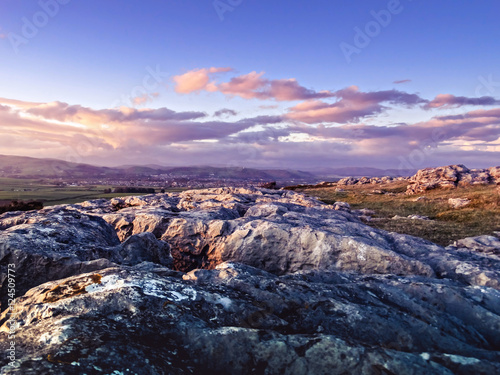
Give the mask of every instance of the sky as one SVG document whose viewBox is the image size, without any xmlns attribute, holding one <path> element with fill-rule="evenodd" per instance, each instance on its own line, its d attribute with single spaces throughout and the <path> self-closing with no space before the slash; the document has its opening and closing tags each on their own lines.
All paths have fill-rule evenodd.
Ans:
<svg viewBox="0 0 500 375">
<path fill-rule="evenodd" d="M 352 166 L 411 169 L 453 164 L 479 168 L 500 165 L 500 27 L 498 23 L 500 4 L 497 0 L 476 2 L 456 0 L 365 0 L 353 1 L 309 0 L 181 0 L 104 1 L 90 0 L 1 0 L 0 5 L 0 154 L 55 158 L 68 161 L 111 166 L 131 164 L 244 166 L 309 170 Z"/>
</svg>

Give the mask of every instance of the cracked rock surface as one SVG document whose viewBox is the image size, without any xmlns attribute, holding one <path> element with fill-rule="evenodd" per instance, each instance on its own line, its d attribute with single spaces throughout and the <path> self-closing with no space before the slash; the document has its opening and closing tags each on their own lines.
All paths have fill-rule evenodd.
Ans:
<svg viewBox="0 0 500 375">
<path fill-rule="evenodd" d="M 0 318 L 0 350 L 5 353 L 9 344 L 8 335 L 14 321 L 16 329 L 16 366 L 11 366 L 6 356 L 0 358 L 1 374 L 109 374 L 113 373 L 160 374 L 216 373 L 239 374 L 423 374 L 500 373 L 500 241 L 494 235 L 465 239 L 446 249 L 419 238 L 370 228 L 347 210 L 339 210 L 296 192 L 241 188 L 220 188 L 85 202 L 80 204 L 48 207 L 41 211 L 9 212 L 0 216 L 0 263 L 3 313 Z M 7 264 L 16 265 L 16 299 L 7 311 Z"/>
</svg>

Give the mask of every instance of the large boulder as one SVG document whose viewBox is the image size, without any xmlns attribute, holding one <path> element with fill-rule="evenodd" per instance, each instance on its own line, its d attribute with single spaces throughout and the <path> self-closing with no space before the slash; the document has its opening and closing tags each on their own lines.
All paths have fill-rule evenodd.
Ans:
<svg viewBox="0 0 500 375">
<path fill-rule="evenodd" d="M 464 249 L 482 253 L 486 254 L 486 255 L 495 257 L 500 260 L 500 238 L 496 236 L 488 235 L 481 235 L 483 236 L 470 237 L 458 240 L 448 247 L 449 250 Z"/>
<path fill-rule="evenodd" d="M 468 172 L 470 173 L 465 173 L 460 175 L 460 179 L 458 183 L 459 186 L 476 185 L 487 185 L 491 183 L 492 179 L 489 170 L 485 169 L 473 169 Z"/>
<path fill-rule="evenodd" d="M 7 293 L 7 278 L 9 263 L 15 272 L 15 287 L 17 295 L 21 295 L 28 289 L 47 281 L 109 267 L 115 263 L 131 265 L 147 260 L 171 266 L 172 262 L 168 245 L 158 240 L 152 234 L 149 238 L 146 233 L 129 238 L 125 243 L 121 244 L 114 229 L 100 217 L 83 213 L 70 206 L 58 206 L 40 211 L 18 212 L 11 212 L 0 216 L 0 252 L 1 268 L 0 285 L 0 310 L 6 309 Z M 96 206 L 86 205 L 93 210 Z"/>
<path fill-rule="evenodd" d="M 497 184 L 500 184 L 500 166 L 496 166 L 498 167 L 493 167 L 489 168 L 489 173 L 493 182 Z"/>
<path fill-rule="evenodd" d="M 347 177 L 340 179 L 337 183 L 337 185 L 341 186 L 343 185 L 347 186 L 352 185 L 354 185 L 358 183 L 359 179 L 354 177 Z"/>
<path fill-rule="evenodd" d="M 468 168 L 463 165 L 450 165 L 448 166 L 433 168 L 428 168 L 420 170 L 409 180 L 409 184 L 407 188 L 407 194 L 413 194 L 420 193 L 437 188 L 453 188 L 457 186 L 462 174 L 470 172 Z"/>
<path fill-rule="evenodd" d="M 447 166 L 434 168 L 428 168 L 420 170 L 413 176 L 409 179 L 409 183 L 406 194 L 416 194 L 423 193 L 429 190 L 437 188 L 454 188 L 458 186 L 463 186 L 486 185 L 500 183 L 500 167 L 494 167 L 487 169 L 469 169 L 463 165 L 451 165 Z"/>
</svg>

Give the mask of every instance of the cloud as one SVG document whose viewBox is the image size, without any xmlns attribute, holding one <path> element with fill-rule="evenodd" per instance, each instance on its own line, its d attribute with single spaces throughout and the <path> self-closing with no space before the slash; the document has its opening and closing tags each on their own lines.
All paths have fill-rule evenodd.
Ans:
<svg viewBox="0 0 500 375">
<path fill-rule="evenodd" d="M 234 77 L 228 82 L 218 85 L 218 90 L 226 95 L 239 96 L 245 99 L 252 99 L 286 101 L 304 100 L 333 97 L 333 94 L 329 91 L 322 91 L 318 92 L 304 87 L 299 84 L 296 79 L 285 79 L 271 80 L 263 78 L 264 72 L 258 73 L 254 71 L 248 74 Z"/>
<path fill-rule="evenodd" d="M 50 119 L 60 121 L 79 123 L 85 125 L 94 126 L 109 123 L 118 123 L 131 122 L 141 120 L 156 121 L 179 120 L 190 120 L 202 118 L 208 116 L 204 113 L 191 111 L 185 112 L 176 112 L 167 108 L 151 109 L 138 109 L 126 107 L 122 107 L 118 109 L 108 109 L 96 110 L 78 105 L 72 105 L 62 102 L 53 102 L 38 104 L 29 108 L 24 107 L 25 111 L 30 114 L 39 116 L 46 119 Z"/>
<path fill-rule="evenodd" d="M 436 164 L 466 163 L 474 167 L 489 160 L 484 166 L 493 165 L 500 155 L 500 108 L 478 109 L 460 114 L 433 117 L 423 121 L 380 125 L 380 119 L 372 118 L 395 106 L 420 110 L 430 102 L 417 95 L 397 90 L 383 90 L 363 93 L 356 85 L 336 91 L 330 92 L 331 98 L 302 100 L 283 114 L 272 116 L 257 116 L 230 121 L 238 112 L 227 108 L 215 109 L 213 117 L 201 111 L 177 111 L 167 108 L 113 108 L 97 109 L 61 102 L 39 103 L 0 98 L 0 147 L 3 153 L 33 156 L 57 157 L 67 160 L 101 164 L 154 163 L 183 165 L 208 164 L 246 165 L 259 167 L 312 168 L 339 166 L 372 166 L 396 168 L 403 159 L 413 167 L 418 168 Z M 247 92 L 265 92 L 272 87 L 258 83 Z M 264 78 L 260 75 L 254 81 L 259 82 Z"/>
<path fill-rule="evenodd" d="M 271 80 L 263 78 L 264 72 L 258 73 L 254 71 L 244 75 L 233 77 L 227 82 L 219 83 L 212 79 L 213 75 L 217 73 L 233 71 L 233 68 L 213 68 L 195 69 L 184 74 L 172 77 L 176 84 L 175 91 L 184 94 L 203 91 L 213 92 L 218 91 L 229 96 L 238 96 L 245 99 L 288 101 L 316 99 L 333 97 L 333 94 L 329 91 L 315 91 L 304 87 L 299 84 L 296 79 L 277 79 Z"/>
<path fill-rule="evenodd" d="M 149 148 L 169 145 L 180 142 L 213 141 L 223 139 L 253 127 L 280 123 L 283 119 L 278 116 L 259 116 L 232 122 L 218 121 L 202 121 L 207 115 L 201 112 L 177 112 L 167 108 L 151 109 L 140 109 L 128 108 L 95 110 L 91 108 L 59 102 L 45 103 L 23 103 L 18 101 L 0 100 L 0 138 L 8 135 L 15 138 L 19 144 L 23 138 L 26 149 L 35 144 L 41 149 L 53 149 L 57 144 L 60 149 L 69 149 L 70 153 L 82 156 L 101 154 L 107 150 L 115 150 L 117 155 L 123 156 L 123 151 L 135 148 L 149 154 Z M 47 147 L 39 146 L 46 143 Z"/>
<path fill-rule="evenodd" d="M 177 75 L 172 78 L 175 83 L 175 92 L 183 94 L 187 94 L 200 91 L 205 90 L 210 92 L 217 91 L 217 87 L 214 81 L 210 81 L 212 76 L 217 73 L 220 73 L 232 71 L 234 69 L 227 67 L 222 67 L 218 68 L 214 67 L 210 67 L 212 68 L 195 69 L 181 75 Z"/>
<path fill-rule="evenodd" d="M 291 108 L 286 116 L 287 118 L 311 124 L 316 123 L 325 122 L 346 123 L 360 120 L 362 118 L 378 114 L 388 108 L 381 103 L 386 103 L 396 105 L 413 106 L 428 102 L 415 94 L 410 94 L 396 90 L 390 90 L 370 92 L 361 92 L 357 86 L 352 86 L 332 93 L 338 100 L 337 102 L 329 103 L 323 101 L 313 100 L 302 102 Z"/>
<path fill-rule="evenodd" d="M 425 109 L 440 108 L 454 108 L 464 106 L 466 105 L 483 106 L 500 105 L 500 101 L 490 96 L 486 96 L 475 98 L 466 97 L 462 96 L 456 96 L 449 94 L 439 94 L 431 101 L 424 106 Z"/>
<path fill-rule="evenodd" d="M 236 111 L 229 109 L 224 108 L 224 109 L 219 110 L 214 113 L 214 117 L 221 117 L 225 115 L 226 116 L 236 116 L 238 113 Z"/>
<path fill-rule="evenodd" d="M 372 140 L 387 141 L 395 144 L 391 147 L 399 146 L 412 148 L 424 146 L 430 143 L 439 143 L 452 140 L 485 141 L 489 142 L 500 138 L 500 109 L 487 111 L 474 111 L 458 116 L 450 116 L 436 117 L 426 121 L 413 124 L 400 124 L 393 126 L 379 126 L 363 124 L 334 126 L 319 125 L 315 127 L 303 125 L 294 125 L 288 128 L 293 132 L 306 134 L 316 137 L 341 139 L 353 141 Z"/>
<path fill-rule="evenodd" d="M 135 105 L 140 105 L 153 101 L 153 99 L 158 97 L 159 95 L 159 93 L 155 92 L 156 93 L 147 94 L 147 93 L 141 96 L 136 97 L 132 99 L 132 103 Z"/>
<path fill-rule="evenodd" d="M 399 84 L 408 83 L 412 81 L 411 79 L 405 79 L 401 80 L 396 80 L 392 82 L 395 84 Z"/>
</svg>

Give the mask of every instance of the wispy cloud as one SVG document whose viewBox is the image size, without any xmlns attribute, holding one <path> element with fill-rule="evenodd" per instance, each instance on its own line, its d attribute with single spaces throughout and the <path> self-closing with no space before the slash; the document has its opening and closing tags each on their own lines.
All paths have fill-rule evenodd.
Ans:
<svg viewBox="0 0 500 375">
<path fill-rule="evenodd" d="M 229 109 L 223 108 L 225 109 L 218 110 L 214 113 L 214 117 L 231 116 L 236 116 L 238 113 L 236 111 Z"/>
<path fill-rule="evenodd" d="M 339 123 L 346 123 L 360 120 L 362 118 L 375 115 L 380 113 L 387 108 L 383 103 L 395 105 L 413 106 L 428 102 L 415 94 L 411 94 L 396 90 L 390 90 L 371 92 L 361 92 L 357 86 L 352 86 L 345 89 L 334 92 L 332 95 L 339 99 L 335 103 L 330 103 L 315 100 L 303 102 L 291 108 L 286 117 L 292 119 L 308 123 L 332 122 Z"/>
<path fill-rule="evenodd" d="M 155 93 L 147 94 L 147 93 L 140 96 L 138 96 L 134 98 L 132 98 L 132 103 L 135 105 L 142 105 L 152 101 L 156 98 L 159 97 L 159 93 L 157 92 L 153 92 Z"/>
<path fill-rule="evenodd" d="M 425 105 L 425 109 L 438 108 L 448 108 L 459 107 L 468 105 L 479 106 L 485 106 L 500 105 L 500 101 L 490 96 L 484 96 L 475 98 L 473 97 L 456 96 L 449 94 L 439 94 L 431 101 Z"/>
<path fill-rule="evenodd" d="M 215 67 L 210 68 L 196 69 L 187 72 L 181 75 L 177 75 L 173 77 L 175 84 L 175 92 L 183 94 L 187 94 L 204 90 L 211 92 L 217 91 L 217 87 L 215 81 L 211 81 L 212 77 L 217 73 L 222 73 L 232 71 L 232 68 L 226 67 L 219 68 Z"/>
<path fill-rule="evenodd" d="M 401 84 L 408 83 L 412 81 L 411 79 L 405 79 L 401 80 L 396 80 L 392 82 L 395 84 Z"/>
<path fill-rule="evenodd" d="M 286 101 L 304 100 L 326 98 L 332 97 L 333 93 L 326 90 L 318 92 L 304 87 L 299 84 L 296 79 L 279 79 L 271 80 L 263 78 L 264 72 L 257 73 L 255 71 L 248 74 L 232 78 L 229 82 L 222 83 L 218 86 L 218 90 L 226 95 L 239 96 L 246 99 L 252 99 Z"/>
<path fill-rule="evenodd" d="M 254 71 L 244 75 L 233 77 L 227 82 L 218 83 L 212 79 L 214 74 L 234 70 L 230 68 L 213 68 L 192 70 L 182 75 L 172 77 L 176 84 L 175 88 L 176 92 L 186 94 L 203 90 L 211 92 L 219 91 L 224 94 L 230 96 L 237 96 L 248 99 L 287 101 L 304 100 L 326 98 L 334 96 L 331 92 L 326 90 L 318 92 L 304 87 L 299 84 L 296 79 L 277 79 L 271 80 L 263 77 L 264 72 L 258 73 Z"/>
</svg>

